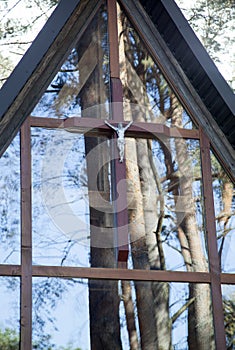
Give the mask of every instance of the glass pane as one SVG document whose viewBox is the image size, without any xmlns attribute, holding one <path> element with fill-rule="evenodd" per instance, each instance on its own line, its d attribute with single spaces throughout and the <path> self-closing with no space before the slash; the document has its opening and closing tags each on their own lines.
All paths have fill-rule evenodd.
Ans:
<svg viewBox="0 0 235 350">
<path fill-rule="evenodd" d="M 17 135 L 0 159 L 0 167 L 1 171 L 0 178 L 0 240 L 0 264 L 20 264 L 20 148 L 19 135 Z"/>
<path fill-rule="evenodd" d="M 172 339 L 173 349 L 181 350 L 194 348 L 199 350 L 210 349 L 215 349 L 215 343 L 213 321 L 213 317 L 211 309 L 211 293 L 210 286 L 206 284 L 199 284 L 169 283 L 169 305 L 170 317 L 172 328 Z M 159 283 L 155 283 L 154 285 L 156 289 L 154 293 L 158 292 L 158 287 Z M 158 297 L 162 303 L 161 297 Z M 160 315 L 159 318 L 161 320 Z"/>
<path fill-rule="evenodd" d="M 1 310 L 0 317 L 0 349 L 19 349 L 19 330 L 20 308 L 20 279 L 15 277 L 0 277 L 0 306 Z"/>
<path fill-rule="evenodd" d="M 129 268 L 166 270 L 208 271 L 206 245 L 204 237 L 201 174 L 199 144 L 197 140 L 170 139 L 157 140 L 131 139 L 126 138 L 126 157 L 127 177 L 130 244 Z"/>
<path fill-rule="evenodd" d="M 32 115 L 36 116 L 58 118 L 65 118 L 74 116 L 91 117 L 108 119 L 109 83 L 109 57 L 107 29 L 107 11 L 105 6 L 102 6 L 84 33 L 81 39 L 77 42 L 66 60 L 44 94 L 32 113 Z"/>
<path fill-rule="evenodd" d="M 211 312 L 210 286 L 203 284 L 194 284 L 129 281 L 92 280 L 45 278 L 34 278 L 33 291 L 33 335 L 34 343 L 41 344 L 39 349 L 52 348 L 58 348 L 70 345 L 70 349 L 121 349 L 126 350 L 131 349 L 168 349 L 172 348 L 185 350 L 193 347 L 198 350 L 215 349 L 213 323 Z"/>
<path fill-rule="evenodd" d="M 235 251 L 235 205 L 234 186 L 229 178 L 226 174 L 222 167 L 213 153 L 211 152 L 212 171 L 213 183 L 213 188 L 214 202 L 216 221 L 216 227 L 218 247 L 219 254 L 222 272 L 231 273 L 235 273 L 235 263 L 234 259 Z"/>
<path fill-rule="evenodd" d="M 108 140 L 104 138 L 86 137 L 84 135 L 57 129 L 51 130 L 32 128 L 32 152 L 33 200 L 33 264 L 84 266 L 96 266 L 94 262 L 96 252 L 104 256 L 103 267 L 114 267 L 115 259 L 113 248 L 114 237 L 113 222 L 113 213 L 110 190 L 111 186 L 110 148 Z M 110 261 L 105 255 L 110 250 Z"/>
<path fill-rule="evenodd" d="M 235 347 L 235 327 L 234 329 L 235 321 L 235 285 L 223 285 L 222 288 L 223 305 L 224 309 L 224 323 L 225 327 L 226 341 L 227 349 L 234 349 Z"/>
<path fill-rule="evenodd" d="M 90 348 L 89 343 L 89 321 L 87 280 L 70 279 L 44 278 L 33 278 L 33 344 L 38 346 L 35 349 L 45 350 L 43 349 L 69 349 L 73 350 L 80 349 L 86 349 Z"/>
<path fill-rule="evenodd" d="M 180 103 L 165 79 L 158 66 L 154 61 L 144 44 L 133 27 L 124 14 L 119 9 L 119 55 L 125 105 L 125 116 L 126 120 L 131 120 L 145 122 L 153 122 L 164 124 L 168 126 L 176 126 L 189 129 L 195 128 L 191 119 Z M 181 120 L 177 117 L 181 114 Z"/>
</svg>

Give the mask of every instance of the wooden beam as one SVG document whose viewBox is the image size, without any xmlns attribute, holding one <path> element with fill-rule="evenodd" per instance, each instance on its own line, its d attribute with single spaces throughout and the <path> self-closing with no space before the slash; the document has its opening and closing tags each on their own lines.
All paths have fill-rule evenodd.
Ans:
<svg viewBox="0 0 235 350">
<path fill-rule="evenodd" d="M 176 282 L 209 283 L 211 281 L 209 273 L 199 272 L 191 272 L 171 271 L 149 270 L 138 270 L 107 268 L 88 268 L 57 266 L 37 266 L 33 265 L 33 276 L 40 277 L 46 277 L 77 278 L 97 279 L 120 280 L 152 281 L 172 282 Z"/>
<path fill-rule="evenodd" d="M 183 70 L 175 58 L 155 26 L 138 1 L 130 0 L 119 0 L 142 40 L 161 70 L 169 84 L 172 88 L 174 92 L 178 97 L 184 107 L 196 123 L 201 125 L 207 135 L 210 139 L 217 152 L 224 161 L 227 171 L 235 183 L 235 151 L 221 130 L 213 117 L 190 82 Z"/>
<path fill-rule="evenodd" d="M 210 142 L 208 138 L 202 129 L 200 129 L 200 142 L 201 156 L 202 170 L 203 188 L 205 209 L 205 215 L 206 237 L 208 249 L 209 265 L 210 270 L 211 274 L 211 290 L 212 306 L 214 318 L 215 333 L 216 347 L 219 349 L 226 349 L 226 345 L 224 323 L 224 318 L 222 296 L 221 287 L 220 272 L 219 257 L 217 244 L 216 231 L 215 217 L 213 193 L 212 182 L 211 166 L 210 151 Z"/>
<path fill-rule="evenodd" d="M 108 269 L 103 269 L 95 268 L 95 272 L 91 269 L 91 273 L 88 272 L 91 268 L 86 268 L 81 270 L 81 268 L 71 267 L 39 266 L 32 266 L 32 276 L 36 277 L 41 276 L 47 276 L 48 271 L 49 273 L 48 277 L 62 277 L 81 278 L 85 278 L 84 276 L 90 277 L 95 275 L 98 278 L 103 278 L 103 276 L 106 278 L 112 275 L 112 270 Z M 189 279 L 192 282 L 197 282 L 203 280 L 202 283 L 209 283 L 211 279 L 209 274 L 204 274 L 199 273 L 199 275 L 193 273 L 193 275 L 189 274 L 188 278 L 179 272 L 174 276 L 174 272 L 170 271 L 166 271 L 168 273 L 159 276 L 155 275 L 155 271 L 151 271 L 147 278 L 157 276 L 158 279 L 166 278 L 169 279 L 173 276 L 174 280 L 180 281 L 183 277 L 185 281 Z M 0 267 L 0 276 L 21 276 L 21 265 L 5 265 L 1 264 Z M 221 284 L 228 284 L 235 285 L 235 273 L 221 273 L 220 276 L 221 280 Z M 133 278 L 134 280 L 136 276 L 137 270 L 129 270 L 134 271 Z M 119 271 L 120 275 L 117 275 L 122 279 L 121 275 L 122 271 Z M 142 271 L 140 277 L 144 278 Z M 103 270 L 106 271 L 103 275 Z M 129 274 L 128 272 L 129 277 L 131 277 Z"/>
<path fill-rule="evenodd" d="M 113 188 L 113 194 L 115 210 L 115 216 L 114 218 L 116 234 L 114 245 L 117 250 L 118 267 L 122 266 L 124 262 L 126 267 L 127 265 L 129 250 L 128 241 L 129 243 L 128 224 L 127 199 L 126 192 L 127 194 L 126 175 L 126 168 L 125 159 L 123 162 L 119 162 L 119 156 L 117 146 L 117 135 L 112 129 L 112 137 L 115 142 L 114 143 L 112 168 L 113 178 L 115 182 Z M 109 37 L 110 57 L 110 74 L 111 96 L 112 120 L 117 123 L 124 123 L 123 108 L 123 93 L 122 84 L 120 78 L 119 50 L 118 29 L 117 8 L 117 4 L 116 0 L 107 0 L 108 10 L 108 19 L 109 17 L 108 26 Z M 119 184 L 122 184 L 122 188 L 121 193 L 118 193 L 118 188 Z"/>
<path fill-rule="evenodd" d="M 21 276 L 21 266 L 19 265 L 9 265 L 1 264 L 0 267 L 0 276 Z"/>
<path fill-rule="evenodd" d="M 229 284 L 234 285 L 235 283 L 235 274 L 233 273 L 224 273 L 220 275 L 221 279 L 221 283 L 224 284 Z"/>
<path fill-rule="evenodd" d="M 18 131 L 25 119 L 31 112 L 68 55 L 76 41 L 80 39 L 86 29 L 95 15 L 102 2 L 98 0 L 85 0 L 81 1 L 77 0 L 61 0 L 58 6 L 31 46 L 0 91 L 0 155 L 4 152 Z"/>
<path fill-rule="evenodd" d="M 169 15 L 186 43 L 189 49 L 202 67 L 204 71 L 207 75 L 212 83 L 216 88 L 220 95 L 223 99 L 231 111 L 234 116 L 235 113 L 235 102 L 234 95 L 231 89 L 223 77 L 219 72 L 215 64 L 210 57 L 207 51 L 193 31 L 189 23 L 184 17 L 182 13 L 177 5 L 174 0 L 170 0 L 166 1 L 161 1 L 166 11 Z"/>
<path fill-rule="evenodd" d="M 32 348 L 32 231 L 31 188 L 31 147 L 30 126 L 28 118 L 21 128 L 20 141 L 20 147 L 21 153 L 20 152 L 21 163 L 21 274 L 21 312 L 20 323 L 21 327 L 20 346 L 21 350 Z"/>
<path fill-rule="evenodd" d="M 107 1 L 108 13 L 108 25 L 109 31 L 108 29 L 109 36 L 110 58 L 110 74 L 111 78 L 116 78 L 119 80 L 120 76 L 119 57 L 119 47 L 118 38 L 117 17 L 117 13 L 116 0 L 109 0 Z"/>
<path fill-rule="evenodd" d="M 65 119 L 46 118 L 40 117 L 30 117 L 30 125 L 33 127 L 58 128 L 65 129 L 70 132 L 79 133 L 86 133 L 86 136 L 112 135 L 112 130 L 105 124 L 103 119 L 73 117 Z M 199 139 L 199 131 L 195 129 L 183 129 L 175 127 L 174 128 L 170 128 L 163 124 L 149 123 L 138 122 L 134 122 L 128 129 L 125 133 L 126 137 L 134 137 L 150 139 L 158 138 L 160 136 L 189 139 Z M 111 119 L 110 124 L 117 125 L 117 122 Z M 123 126 L 127 126 L 128 122 L 122 122 Z M 117 112 L 115 110 L 115 115 Z"/>
</svg>

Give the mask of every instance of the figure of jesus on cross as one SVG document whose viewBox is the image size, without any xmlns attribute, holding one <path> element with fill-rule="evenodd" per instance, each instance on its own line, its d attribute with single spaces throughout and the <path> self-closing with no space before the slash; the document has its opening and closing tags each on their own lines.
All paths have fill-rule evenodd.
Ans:
<svg viewBox="0 0 235 350">
<path fill-rule="evenodd" d="M 122 124 L 123 123 L 119 123 L 117 127 L 116 127 L 112 125 L 106 120 L 105 119 L 105 123 L 116 132 L 117 136 L 117 145 L 119 153 L 119 158 L 120 156 L 119 162 L 122 163 L 124 158 L 125 137 L 125 131 L 130 127 L 133 122 L 134 121 L 130 121 L 124 128 Z"/>
</svg>

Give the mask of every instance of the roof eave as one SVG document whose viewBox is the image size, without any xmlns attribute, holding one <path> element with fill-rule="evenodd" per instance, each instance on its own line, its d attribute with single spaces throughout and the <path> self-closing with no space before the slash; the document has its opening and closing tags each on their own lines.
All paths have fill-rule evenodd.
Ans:
<svg viewBox="0 0 235 350">
<path fill-rule="evenodd" d="M 91 1 L 87 0 L 83 1 L 79 7 L 80 0 L 61 0 L 59 4 L 24 56 L 14 70 L 0 91 L 0 155 L 2 155 L 19 130 L 24 121 L 37 103 L 65 59 L 68 52 L 71 50 L 74 43 L 83 33 L 89 24 L 91 17 L 92 19 L 101 3 L 100 0 Z"/>
</svg>

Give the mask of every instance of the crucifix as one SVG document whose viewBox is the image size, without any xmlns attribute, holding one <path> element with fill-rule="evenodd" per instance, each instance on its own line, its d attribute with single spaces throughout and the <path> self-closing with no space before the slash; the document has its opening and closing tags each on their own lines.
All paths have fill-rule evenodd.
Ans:
<svg viewBox="0 0 235 350">
<path fill-rule="evenodd" d="M 119 158 L 120 156 L 119 162 L 122 163 L 124 158 L 124 154 L 125 138 L 125 131 L 130 127 L 133 122 L 134 121 L 130 121 L 124 128 L 122 124 L 123 123 L 119 123 L 117 127 L 116 127 L 112 125 L 106 120 L 105 119 L 105 124 L 106 124 L 116 132 L 117 136 L 117 145 L 119 153 Z"/>
</svg>

